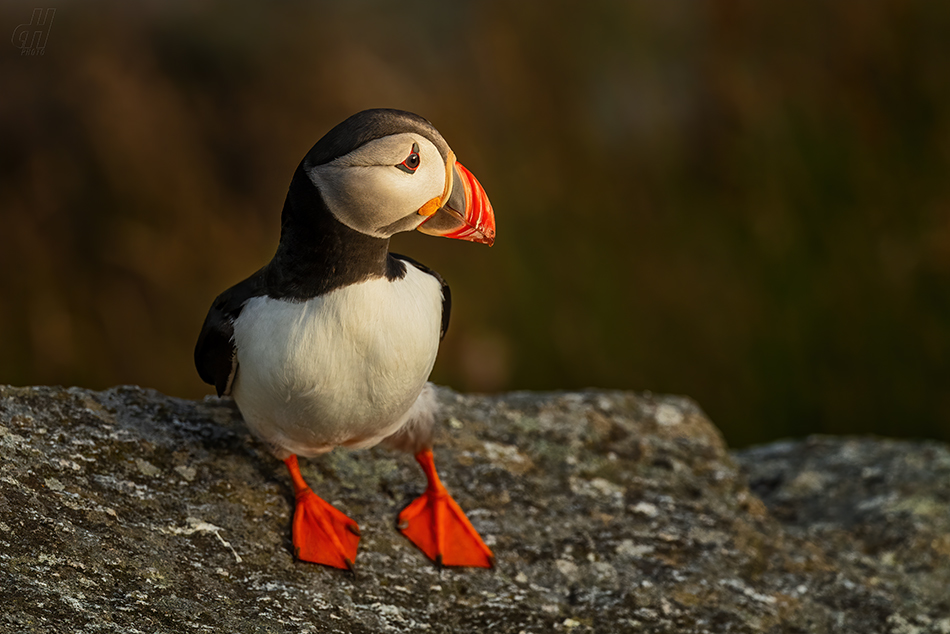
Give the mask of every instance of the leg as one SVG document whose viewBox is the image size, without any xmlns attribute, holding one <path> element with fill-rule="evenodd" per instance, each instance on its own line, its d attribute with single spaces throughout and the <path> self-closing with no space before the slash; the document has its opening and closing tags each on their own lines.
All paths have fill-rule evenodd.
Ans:
<svg viewBox="0 0 950 634">
<path fill-rule="evenodd" d="M 405 536 L 439 565 L 481 567 L 493 567 L 493 553 L 484 543 L 462 510 L 449 494 L 441 482 L 435 468 L 431 449 L 424 449 L 415 456 L 426 475 L 428 482 L 427 490 L 400 513 L 398 527 Z"/>
<path fill-rule="evenodd" d="M 296 506 L 293 519 L 293 541 L 296 557 L 302 560 L 343 569 L 352 569 L 356 556 L 360 534 L 357 524 L 351 519 L 315 494 L 306 483 L 300 473 L 296 455 L 292 455 L 284 461 L 291 475 L 296 496 Z"/>
</svg>

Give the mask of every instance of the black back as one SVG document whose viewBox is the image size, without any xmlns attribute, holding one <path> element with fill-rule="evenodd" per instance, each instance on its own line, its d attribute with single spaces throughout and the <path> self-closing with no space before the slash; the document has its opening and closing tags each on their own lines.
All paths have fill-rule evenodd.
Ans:
<svg viewBox="0 0 950 634">
<path fill-rule="evenodd" d="M 250 298 L 266 294 L 263 288 L 263 268 L 248 278 L 220 294 L 214 301 L 207 315 L 198 338 L 194 353 L 195 364 L 201 379 L 205 382 L 215 386 L 218 396 L 229 394 L 237 367 L 236 352 L 233 340 L 233 322 L 239 315 L 243 307 Z"/>
</svg>

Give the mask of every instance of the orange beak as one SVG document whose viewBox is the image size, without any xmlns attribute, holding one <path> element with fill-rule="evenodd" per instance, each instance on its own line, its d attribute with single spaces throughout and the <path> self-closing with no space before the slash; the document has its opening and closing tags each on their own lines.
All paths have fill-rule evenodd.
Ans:
<svg viewBox="0 0 950 634">
<path fill-rule="evenodd" d="M 428 204 L 418 213 L 429 216 L 417 229 L 426 234 L 476 242 L 492 246 L 495 236 L 495 222 L 493 210 L 484 189 L 472 173 L 460 163 L 454 160 L 454 156 L 450 156 L 446 192 L 439 201 L 442 205 L 433 211 Z"/>
</svg>

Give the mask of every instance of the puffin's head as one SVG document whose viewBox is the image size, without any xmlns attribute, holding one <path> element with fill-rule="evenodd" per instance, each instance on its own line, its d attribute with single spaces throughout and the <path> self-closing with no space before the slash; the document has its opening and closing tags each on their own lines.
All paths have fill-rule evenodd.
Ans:
<svg viewBox="0 0 950 634">
<path fill-rule="evenodd" d="M 417 229 L 423 233 L 478 242 L 490 245 L 494 242 L 495 228 L 493 210 L 484 190 L 474 176 L 459 162 L 439 132 L 426 120 L 412 113 L 389 109 L 374 109 L 357 113 L 336 126 L 317 142 L 300 165 L 311 182 L 320 192 L 327 206 L 336 219 L 353 230 L 385 239 L 399 232 Z"/>
</svg>

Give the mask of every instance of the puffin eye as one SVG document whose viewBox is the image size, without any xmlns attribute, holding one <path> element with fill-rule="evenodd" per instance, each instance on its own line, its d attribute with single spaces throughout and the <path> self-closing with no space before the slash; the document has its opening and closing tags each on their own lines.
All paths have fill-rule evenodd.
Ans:
<svg viewBox="0 0 950 634">
<path fill-rule="evenodd" d="M 419 147 L 417 143 L 413 143 L 411 153 L 401 164 L 394 166 L 407 173 L 413 174 L 419 166 L 421 161 L 419 153 Z"/>
</svg>

